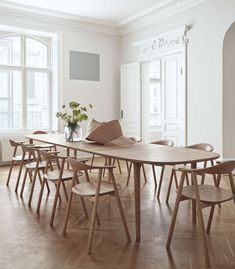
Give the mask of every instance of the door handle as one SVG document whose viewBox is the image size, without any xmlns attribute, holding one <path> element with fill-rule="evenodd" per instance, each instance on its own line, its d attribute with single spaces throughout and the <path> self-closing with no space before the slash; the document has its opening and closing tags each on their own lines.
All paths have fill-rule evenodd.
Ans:
<svg viewBox="0 0 235 269">
<path fill-rule="evenodd" d="M 123 119 L 124 112 L 122 111 L 124 110 L 121 110 L 120 115 L 121 119 Z"/>
</svg>

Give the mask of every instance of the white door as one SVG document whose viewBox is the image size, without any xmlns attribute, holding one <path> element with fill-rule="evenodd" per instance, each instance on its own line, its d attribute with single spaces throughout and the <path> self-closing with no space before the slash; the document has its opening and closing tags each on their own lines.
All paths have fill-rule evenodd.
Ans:
<svg viewBox="0 0 235 269">
<path fill-rule="evenodd" d="M 121 65 L 121 122 L 124 134 L 129 137 L 134 136 L 142 137 L 141 136 L 141 100 L 140 73 L 140 63 L 133 63 L 129 64 Z"/>
<path fill-rule="evenodd" d="M 175 145 L 182 146 L 186 146 L 186 123 L 185 119 L 186 111 L 186 99 L 184 79 L 184 73 L 183 58 L 181 53 L 178 53 L 162 58 L 162 100 L 163 104 L 162 119 L 163 128 L 162 139 L 172 139 L 175 143 Z"/>
</svg>

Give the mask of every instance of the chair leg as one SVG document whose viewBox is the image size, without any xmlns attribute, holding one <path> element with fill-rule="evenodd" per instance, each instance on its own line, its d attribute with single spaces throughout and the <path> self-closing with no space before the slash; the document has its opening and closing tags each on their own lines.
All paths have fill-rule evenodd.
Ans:
<svg viewBox="0 0 235 269">
<path fill-rule="evenodd" d="M 147 183 L 147 178 L 144 165 L 143 162 L 141 165 L 144 177 L 145 183 Z"/>
<path fill-rule="evenodd" d="M 32 199 L 35 185 L 37 174 L 37 170 L 34 171 L 33 179 L 31 187 L 30 194 L 28 202 L 28 206 L 31 206 Z"/>
<path fill-rule="evenodd" d="M 8 187 L 10 180 L 12 171 L 14 163 L 14 159 L 13 161 L 12 159 L 11 164 L 9 171 L 7 180 L 6 184 Z"/>
<path fill-rule="evenodd" d="M 171 174 L 168 186 L 167 194 L 166 198 L 166 202 L 168 205 L 170 194 L 171 188 L 174 175 L 175 171 L 173 167 Z"/>
<path fill-rule="evenodd" d="M 168 237 L 166 247 L 168 249 L 170 249 L 170 245 L 172 240 L 175 224 L 179 207 L 179 206 L 181 199 L 181 195 L 184 182 L 185 176 L 185 172 L 182 172 L 179 186 L 178 190 L 175 204 L 174 209 L 170 226 L 168 234 Z"/>
<path fill-rule="evenodd" d="M 201 227 L 203 245 L 205 253 L 206 264 L 209 268 L 210 267 L 210 263 L 209 252 L 207 242 L 205 229 L 203 217 L 201 208 L 198 208 L 198 218 L 199 224 Z"/>
<path fill-rule="evenodd" d="M 54 218 L 56 210 L 58 199 L 60 193 L 60 189 L 61 181 L 60 179 L 57 184 L 56 192 L 54 200 L 52 212 L 50 222 L 50 226 L 53 227 Z"/>
<path fill-rule="evenodd" d="M 118 158 L 117 161 L 118 165 L 119 173 L 122 174 L 121 165 L 120 164 L 120 160 Z"/>
<path fill-rule="evenodd" d="M 110 168 L 110 173 L 112 182 L 114 189 L 115 196 L 117 203 L 119 209 L 120 215 L 122 222 L 126 235 L 128 242 L 132 241 L 131 240 L 128 228 L 125 217 L 122 205 L 120 199 L 120 198 L 116 184 L 115 178 L 114 177 L 113 172 Z"/>
<path fill-rule="evenodd" d="M 100 169 L 99 172 L 98 180 L 96 189 L 96 193 L 94 202 L 94 206 L 93 206 L 91 222 L 89 234 L 88 243 L 88 254 L 92 253 L 91 252 L 92 243 L 93 239 L 93 235 L 94 231 L 95 223 L 97 212 L 98 202 L 99 198 L 99 194 L 101 182 L 102 173 L 102 169 Z"/>
<path fill-rule="evenodd" d="M 27 167 L 25 170 L 23 181 L 21 188 L 20 197 L 23 197 L 23 194 L 26 180 L 28 171 Z"/>
<path fill-rule="evenodd" d="M 18 190 L 18 188 L 20 180 L 23 167 L 24 162 L 22 159 L 20 166 L 17 179 L 15 188 L 15 192 L 19 191 Z"/>
<path fill-rule="evenodd" d="M 209 252 L 207 242 L 205 227 L 203 217 L 201 205 L 199 192 L 198 190 L 197 179 L 195 174 L 192 174 L 193 185 L 195 186 L 195 194 L 196 200 L 194 200 L 196 203 L 197 211 L 198 221 L 201 229 L 203 245 L 205 254 L 206 264 L 209 268 L 210 267 L 210 263 Z"/>
<path fill-rule="evenodd" d="M 129 182 L 131 174 L 132 167 L 133 163 L 131 161 L 130 164 L 127 178 L 126 186 L 130 185 L 129 184 Z"/>
<path fill-rule="evenodd" d="M 155 191 L 157 189 L 157 185 L 156 174 L 155 167 L 156 166 L 152 165 L 153 177 L 154 177 Z"/>
<path fill-rule="evenodd" d="M 165 166 L 166 165 L 163 165 L 161 170 L 161 174 L 160 177 L 158 190 L 157 195 L 158 200 L 160 196 L 161 187 L 163 179 L 164 172 Z"/>
<path fill-rule="evenodd" d="M 210 234 L 208 233 L 210 233 L 211 225 L 213 217 L 215 206 L 216 205 L 212 205 L 211 207 L 209 216 L 207 226 L 206 233 Z"/>
<path fill-rule="evenodd" d="M 43 194 L 45 184 L 46 180 L 44 177 L 43 179 L 40 192 L 38 201 L 37 208 L 36 212 L 39 213 L 41 204 L 41 202 Z"/>
<path fill-rule="evenodd" d="M 64 221 L 62 234 L 65 235 L 67 227 L 68 220 L 70 212 L 73 195 L 73 193 L 72 189 L 71 189 L 68 202 L 67 204 L 65 217 Z"/>
<path fill-rule="evenodd" d="M 66 188 L 65 183 L 66 182 L 62 181 L 62 185 L 65 197 L 67 202 L 68 202 L 68 196 Z"/>
</svg>

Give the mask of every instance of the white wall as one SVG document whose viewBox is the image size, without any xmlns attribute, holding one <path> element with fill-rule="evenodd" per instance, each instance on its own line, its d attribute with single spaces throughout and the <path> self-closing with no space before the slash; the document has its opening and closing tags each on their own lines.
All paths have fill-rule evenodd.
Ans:
<svg viewBox="0 0 235 269">
<path fill-rule="evenodd" d="M 188 117 L 188 144 L 203 142 L 207 142 L 214 145 L 216 151 L 222 154 L 223 129 L 222 120 L 223 119 L 222 112 L 223 87 L 222 86 L 222 58 L 223 40 L 226 32 L 229 27 L 235 20 L 235 0 L 209 0 L 203 3 L 160 21 L 125 35 L 121 39 L 121 64 L 135 62 L 137 59 L 134 48 L 132 46 L 132 42 L 147 38 L 152 36 L 178 27 L 184 25 L 190 25 L 191 29 L 188 34 L 189 39 L 188 50 L 188 97 L 187 101 Z M 233 115 L 229 115 L 232 122 Z"/>
<path fill-rule="evenodd" d="M 234 22 L 225 35 L 223 51 L 223 153 L 225 159 L 230 159 L 235 157 L 235 142 L 234 144 L 235 138 L 235 24 Z"/>
<path fill-rule="evenodd" d="M 62 98 L 60 99 L 62 104 L 66 104 L 71 100 L 76 100 L 85 105 L 88 104 L 92 104 L 93 108 L 89 113 L 90 120 L 93 116 L 98 120 L 103 121 L 113 119 L 119 117 L 119 37 L 112 35 L 85 30 L 73 27 L 62 26 L 55 23 L 43 23 L 43 17 L 40 21 L 28 19 L 23 19 L 20 15 L 19 17 L 0 14 L 0 24 L 8 25 L 17 27 L 33 29 L 42 31 L 59 33 L 61 37 L 62 58 L 61 67 L 61 72 L 59 76 L 62 92 L 61 94 Z M 69 75 L 69 51 L 72 50 L 100 54 L 100 81 L 96 82 L 92 81 L 88 81 L 70 80 Z"/>
</svg>

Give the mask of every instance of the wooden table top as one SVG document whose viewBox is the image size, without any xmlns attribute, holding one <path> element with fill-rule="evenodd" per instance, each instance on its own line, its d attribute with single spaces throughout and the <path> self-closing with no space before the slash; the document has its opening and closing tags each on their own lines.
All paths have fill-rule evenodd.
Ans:
<svg viewBox="0 0 235 269">
<path fill-rule="evenodd" d="M 220 156 L 218 153 L 179 147 L 170 147 L 159 145 L 136 143 L 132 147 L 126 148 L 118 146 L 105 146 L 101 145 L 91 142 L 86 141 L 74 142 L 66 142 L 63 134 L 40 134 L 36 135 L 26 135 L 27 138 L 31 139 L 45 143 L 50 143 L 55 145 L 94 154 L 107 157 L 114 157 L 119 159 L 126 160 L 143 163 L 154 164 L 167 164 L 169 165 L 190 163 L 216 159 Z"/>
</svg>

